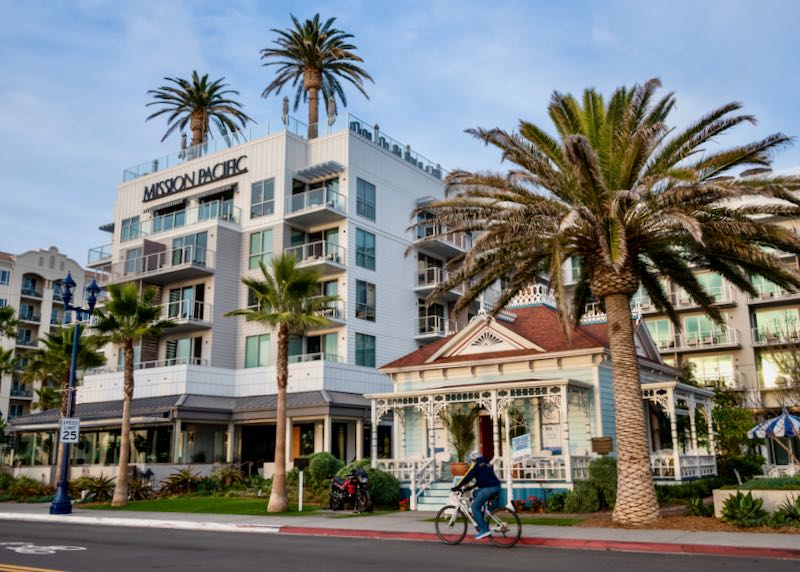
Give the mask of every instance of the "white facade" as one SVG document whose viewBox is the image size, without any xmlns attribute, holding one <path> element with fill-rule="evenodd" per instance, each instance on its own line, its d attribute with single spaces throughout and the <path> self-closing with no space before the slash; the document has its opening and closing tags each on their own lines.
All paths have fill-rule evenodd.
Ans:
<svg viewBox="0 0 800 572">
<path fill-rule="evenodd" d="M 36 392 L 40 387 L 40 381 L 30 385 L 23 382 L 20 374 L 26 363 L 26 354 L 40 346 L 38 340 L 50 332 L 51 328 L 61 325 L 64 321 L 64 307 L 57 284 L 70 272 L 77 285 L 75 291 L 80 300 L 86 283 L 85 272 L 78 263 L 59 252 L 55 246 L 47 249 L 33 250 L 17 255 L 0 253 L 0 306 L 11 306 L 15 308 L 18 323 L 16 338 L 0 338 L 0 344 L 5 349 L 14 349 L 18 370 L 10 374 L 0 374 L 0 416 L 6 420 L 29 413 L 36 398 Z"/>
</svg>

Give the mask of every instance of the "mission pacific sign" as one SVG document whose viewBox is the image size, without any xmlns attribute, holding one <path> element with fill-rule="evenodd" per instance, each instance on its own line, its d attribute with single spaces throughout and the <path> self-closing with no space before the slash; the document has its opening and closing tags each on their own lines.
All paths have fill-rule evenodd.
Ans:
<svg viewBox="0 0 800 572">
<path fill-rule="evenodd" d="M 151 201 L 207 184 L 247 172 L 247 168 L 241 164 L 248 158 L 245 154 L 237 158 L 215 164 L 206 168 L 200 168 L 194 171 L 156 182 L 145 186 L 144 191 L 143 202 Z"/>
</svg>

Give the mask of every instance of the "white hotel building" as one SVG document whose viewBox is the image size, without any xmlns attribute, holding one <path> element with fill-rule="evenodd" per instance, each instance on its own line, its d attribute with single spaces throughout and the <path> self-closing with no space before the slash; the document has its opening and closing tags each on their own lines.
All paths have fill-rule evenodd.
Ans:
<svg viewBox="0 0 800 572">
<path fill-rule="evenodd" d="M 339 295 L 340 301 L 329 307 L 326 326 L 297 334 L 290 342 L 287 457 L 328 450 L 347 462 L 369 454 L 370 402 L 362 395 L 392 390 L 391 380 L 374 369 L 453 331 L 469 317 L 449 314 L 458 291 L 442 297 L 442 302 L 427 310 L 419 303 L 444 276 L 443 263 L 469 246 L 466 236 L 436 242 L 426 254 L 405 254 L 417 235 L 408 229 L 414 207 L 442 194 L 444 170 L 377 129 L 350 116 L 342 128 L 308 141 L 303 126 L 291 119 L 283 130 L 231 146 L 217 140 L 217 149 L 191 149 L 126 170 L 117 191 L 113 222 L 101 228 L 112 233 L 112 244 L 90 250 L 89 263 L 102 285 L 130 282 L 158 289 L 164 317 L 178 322 L 158 338 L 144 340 L 137 348 L 133 414 L 134 444 L 133 463 L 161 474 L 171 471 L 171 465 L 191 463 L 197 470 L 208 471 L 214 463 L 236 463 L 248 470 L 263 469 L 269 475 L 274 455 L 277 338 L 265 327 L 223 314 L 248 305 L 248 293 L 240 278 L 260 275 L 258 263 L 282 252 L 293 253 L 301 266 L 318 269 L 324 276 L 319 293 Z M 72 466 L 96 473 L 117 461 L 123 377 L 119 347 L 107 346 L 109 369 L 86 373 L 78 393 L 78 415 L 82 421 L 82 442 L 75 448 Z M 57 423 L 56 410 L 17 418 L 14 461 L 35 471 L 52 462 L 53 448 L 46 445 Z M 379 427 L 379 455 L 391 456 L 390 426 Z"/>
</svg>

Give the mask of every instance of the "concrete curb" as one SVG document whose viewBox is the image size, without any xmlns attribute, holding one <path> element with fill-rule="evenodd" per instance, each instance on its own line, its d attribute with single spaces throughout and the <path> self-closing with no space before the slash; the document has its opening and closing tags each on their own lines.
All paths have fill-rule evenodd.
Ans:
<svg viewBox="0 0 800 572">
<path fill-rule="evenodd" d="M 517 545 L 530 547 L 633 552 L 653 552 L 667 554 L 687 554 L 710 555 L 731 557 L 770 558 L 800 560 L 800 549 L 765 548 L 700 544 L 628 541 L 523 537 Z M 395 532 L 353 529 L 349 530 L 288 526 L 283 526 L 279 529 L 281 534 L 354 538 L 440 542 L 435 533 Z M 475 544 L 489 544 L 489 541 L 476 541 L 469 535 L 462 543 Z"/>
<path fill-rule="evenodd" d="M 0 513 L 0 520 L 11 520 L 50 523 L 60 523 L 128 527 L 200 531 L 219 532 L 243 532 L 276 534 L 280 532 L 280 526 L 252 524 L 232 524 L 209 522 L 198 522 L 174 520 L 128 518 L 110 517 L 97 517 L 70 515 L 38 515 L 11 513 Z"/>
</svg>

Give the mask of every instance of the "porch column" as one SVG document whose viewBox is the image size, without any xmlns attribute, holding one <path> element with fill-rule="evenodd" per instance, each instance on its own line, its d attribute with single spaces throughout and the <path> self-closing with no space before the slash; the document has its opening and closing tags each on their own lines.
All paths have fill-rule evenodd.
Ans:
<svg viewBox="0 0 800 572">
<path fill-rule="evenodd" d="M 371 438 L 370 442 L 371 468 L 377 468 L 377 444 L 378 440 L 377 431 L 377 423 L 378 421 L 377 416 L 376 403 L 374 399 L 371 402 Z"/>
<path fill-rule="evenodd" d="M 491 415 L 492 423 L 493 443 L 494 457 L 500 457 L 500 446 L 499 417 L 499 413 L 497 401 L 497 395 L 496 391 L 491 391 Z"/>
<path fill-rule="evenodd" d="M 428 458 L 435 458 L 435 421 L 436 417 L 435 412 L 431 414 L 426 416 L 427 443 L 428 453 Z"/>
<path fill-rule="evenodd" d="M 674 472 L 674 480 L 679 481 L 681 480 L 681 475 L 680 454 L 677 428 L 676 411 L 674 397 L 674 393 L 672 389 L 668 389 L 668 415 L 670 419 L 670 426 L 672 443 Z"/>
<path fill-rule="evenodd" d="M 705 411 L 708 430 L 709 448 L 710 454 L 716 456 L 716 444 L 713 427 L 713 401 L 706 401 L 704 411 Z M 716 464 L 716 458 L 715 461 Z"/>
<path fill-rule="evenodd" d="M 572 482 L 572 466 L 569 430 L 568 407 L 568 385 L 562 385 L 560 396 L 560 410 L 562 426 L 562 453 L 564 460 L 565 474 L 566 482 Z"/>
<path fill-rule="evenodd" d="M 330 413 L 329 413 L 323 417 L 323 441 L 322 452 L 331 452 L 332 436 L 332 419 Z"/>
<path fill-rule="evenodd" d="M 292 418 L 287 416 L 286 423 L 286 451 L 285 449 L 286 467 L 287 471 L 289 470 L 293 462 L 292 452 L 293 446 L 292 442 L 293 438 L 293 423 Z"/>
<path fill-rule="evenodd" d="M 654 451 L 653 444 L 653 434 L 651 416 L 651 409 L 653 402 L 648 399 L 643 399 L 643 406 L 645 417 L 645 427 L 647 438 L 648 450 L 651 458 Z"/>
<path fill-rule="evenodd" d="M 181 434 L 182 426 L 182 422 L 179 417 L 175 422 L 175 428 L 173 438 L 173 454 L 172 452 L 173 463 L 179 464 L 182 452 L 181 447 L 181 442 L 182 438 Z"/>
<path fill-rule="evenodd" d="M 356 459 L 359 460 L 363 458 L 363 441 L 364 437 L 363 433 L 363 419 L 359 417 L 356 421 L 355 425 L 356 437 Z"/>
<path fill-rule="evenodd" d="M 504 412 L 503 414 L 505 427 L 505 448 L 503 462 L 505 473 L 507 492 L 507 504 L 514 500 L 513 493 L 512 466 L 512 452 L 510 438 L 510 417 L 509 415 L 510 403 L 507 403 L 505 407 L 503 408 Z"/>
<path fill-rule="evenodd" d="M 226 454 L 226 463 L 230 464 L 233 463 L 234 457 L 234 447 L 235 427 L 234 423 L 228 423 L 227 433 L 228 437 L 227 441 Z"/>
<path fill-rule="evenodd" d="M 693 396 L 690 395 L 688 401 L 688 406 L 690 422 L 690 439 L 692 448 L 697 455 L 698 446 L 696 426 L 696 404 Z"/>
<path fill-rule="evenodd" d="M 396 408 L 394 411 L 395 424 L 399 438 L 393 445 L 393 450 L 392 454 L 393 458 L 405 458 L 407 454 L 407 437 L 406 414 L 405 408 Z M 394 449 L 394 447 L 398 447 L 398 449 Z"/>
</svg>

